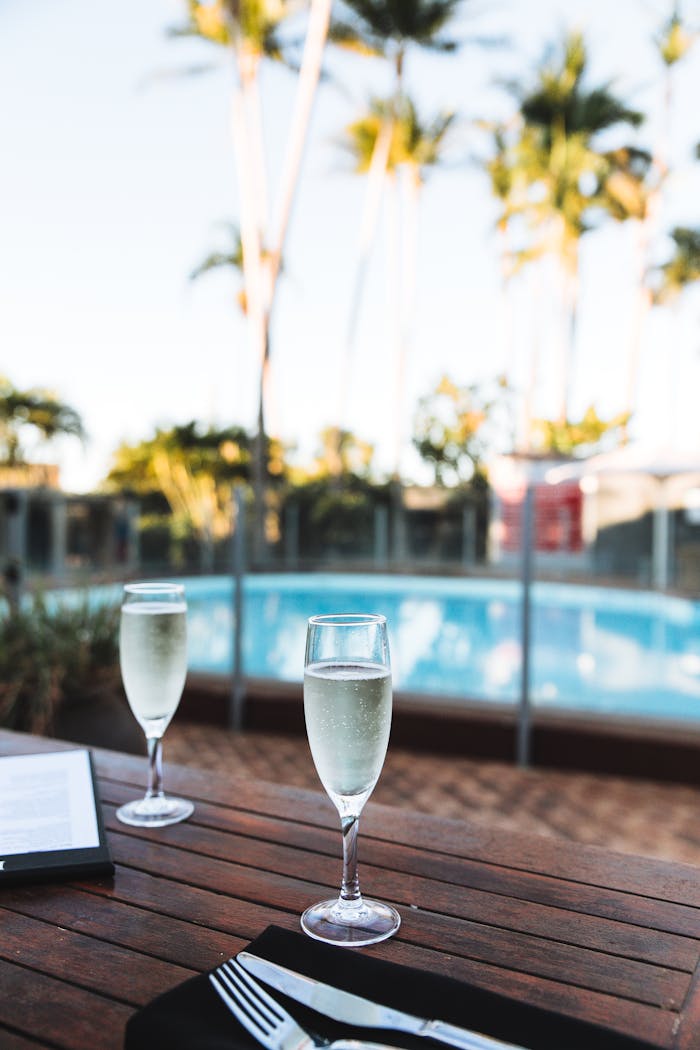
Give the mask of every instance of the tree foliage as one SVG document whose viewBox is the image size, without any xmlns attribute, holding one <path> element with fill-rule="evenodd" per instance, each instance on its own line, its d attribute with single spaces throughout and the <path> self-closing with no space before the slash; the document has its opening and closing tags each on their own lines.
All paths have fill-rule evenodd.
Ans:
<svg viewBox="0 0 700 1050">
<path fill-rule="evenodd" d="M 309 467 L 290 469 L 290 476 L 292 483 L 297 485 L 329 478 L 339 480 L 345 486 L 352 477 L 368 481 L 370 477 L 374 452 L 374 447 L 351 432 L 337 427 L 328 427 L 323 429 L 319 437 L 319 445 Z"/>
<path fill-rule="evenodd" d="M 549 49 L 529 83 L 512 82 L 507 85 L 517 107 L 511 119 L 486 125 L 491 136 L 491 151 L 485 165 L 499 208 L 497 222 L 507 256 L 503 261 L 504 279 L 508 279 L 526 266 L 550 256 L 558 262 L 562 275 L 562 303 L 561 368 L 558 414 L 559 425 L 565 425 L 569 412 L 579 305 L 579 261 L 581 239 L 607 217 L 621 222 L 644 217 L 648 208 L 650 153 L 619 138 L 641 125 L 645 116 L 615 95 L 611 82 L 590 85 L 588 51 L 582 34 L 573 31 Z"/>
<path fill-rule="evenodd" d="M 320 432 L 318 449 L 309 467 L 290 471 L 290 485 L 285 494 L 287 504 L 296 508 L 299 525 L 299 549 L 304 556 L 315 557 L 326 551 L 354 557 L 371 555 L 375 509 L 381 505 L 388 505 L 388 488 L 386 484 L 377 484 L 371 476 L 374 447 L 347 430 L 329 427 Z"/>
<path fill-rule="evenodd" d="M 165 430 L 157 429 L 155 435 L 135 445 L 123 444 L 115 452 L 113 465 L 106 480 L 106 487 L 114 489 L 129 489 L 139 494 L 161 493 L 170 507 L 175 528 L 182 534 L 191 534 L 208 543 L 224 538 L 230 533 L 233 519 L 233 494 L 235 485 L 249 481 L 251 473 L 252 441 L 244 429 L 237 426 L 223 429 L 205 428 L 194 421 Z M 272 481 L 281 479 L 284 474 L 283 450 L 277 441 L 268 441 L 268 470 Z"/>
<path fill-rule="evenodd" d="M 436 166 L 440 161 L 444 140 L 456 116 L 452 111 L 444 111 L 427 120 L 420 115 L 414 101 L 405 94 L 400 100 L 375 98 L 371 100 L 368 112 L 350 124 L 346 129 L 343 144 L 355 161 L 355 171 L 360 174 L 368 174 L 382 129 L 388 122 L 392 128 L 386 170 L 393 173 L 403 165 L 414 172 L 418 182 L 423 182 L 425 169 Z"/>
<path fill-rule="evenodd" d="M 25 462 L 24 438 L 26 434 L 32 431 L 42 439 L 48 441 L 60 435 L 66 435 L 84 439 L 85 433 L 81 417 L 75 409 L 60 400 L 53 392 L 40 388 L 21 390 L 13 386 L 8 378 L 0 375 L 0 462 L 13 466 Z"/>
<path fill-rule="evenodd" d="M 349 46 L 354 46 L 391 58 L 400 72 L 406 49 L 411 43 L 434 51 L 453 52 L 459 45 L 455 38 L 443 35 L 443 31 L 454 16 L 461 0 L 345 0 L 346 17 L 341 16 L 334 22 L 332 35 L 334 40 Z"/>
<path fill-rule="evenodd" d="M 413 443 L 422 459 L 433 468 L 437 485 L 469 482 L 483 473 L 485 458 L 495 439 L 495 431 L 498 427 L 498 414 L 505 408 L 508 392 L 505 380 L 499 376 L 492 385 L 476 384 L 460 386 L 447 376 L 443 376 L 433 392 L 420 401 L 414 423 Z"/>
<path fill-rule="evenodd" d="M 591 454 L 601 450 L 600 446 L 604 439 L 614 437 L 622 431 L 629 421 L 628 413 L 621 413 L 608 420 L 603 420 L 597 413 L 593 406 L 589 406 L 580 420 L 567 420 L 563 422 L 546 419 L 535 419 L 532 426 L 534 451 L 543 454 L 552 454 L 568 456 L 578 450 Z"/>
<path fill-rule="evenodd" d="M 121 694 L 118 651 L 119 606 L 111 604 L 93 606 L 86 598 L 77 605 L 55 605 L 40 597 L 35 599 L 31 607 L 13 611 L 12 615 L 0 617 L 0 725 L 17 730 L 38 733 L 50 733 L 60 712 L 67 704 L 94 703 L 102 695 Z"/>
<path fill-rule="evenodd" d="M 212 44 L 229 48 L 244 46 L 251 60 L 259 61 L 263 56 L 279 60 L 283 58 L 283 45 L 280 35 L 280 28 L 285 19 L 295 12 L 296 6 L 291 0 L 187 0 L 187 21 L 171 30 L 171 36 L 190 36 L 199 38 Z"/>
<path fill-rule="evenodd" d="M 674 301 L 689 287 L 700 281 L 700 228 L 675 227 L 670 234 L 674 247 L 670 259 L 656 270 L 657 281 L 654 296 L 656 303 L 663 304 Z"/>
<path fill-rule="evenodd" d="M 663 24 L 655 40 L 658 51 L 667 68 L 671 68 L 681 61 L 688 54 L 698 37 L 698 30 L 692 30 L 681 17 L 679 4 L 675 4 L 669 17 Z"/>
<path fill-rule="evenodd" d="M 639 210 L 639 196 L 650 161 L 649 153 L 629 145 L 608 149 L 598 145 L 601 134 L 624 126 L 636 128 L 644 121 L 643 113 L 628 106 L 613 93 L 610 83 L 587 87 L 588 53 L 581 33 L 569 33 L 557 48 L 550 48 L 536 74 L 534 85 L 510 84 L 518 109 L 518 121 L 495 127 L 495 151 L 487 168 L 508 220 L 518 216 L 524 219 L 530 234 L 518 257 L 522 263 L 553 251 L 568 269 L 576 269 L 579 239 L 593 226 L 596 213 L 613 213 L 617 219 L 629 217 L 622 207 L 625 200 L 634 200 L 634 209 Z"/>
</svg>

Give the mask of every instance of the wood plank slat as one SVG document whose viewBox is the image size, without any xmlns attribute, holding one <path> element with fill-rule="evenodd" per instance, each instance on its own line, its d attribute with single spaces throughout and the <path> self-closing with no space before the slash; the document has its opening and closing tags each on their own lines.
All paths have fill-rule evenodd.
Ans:
<svg viewBox="0 0 700 1050">
<path fill-rule="evenodd" d="M 36 1050 L 37 1047 L 45 1046 L 44 1041 L 40 1042 L 27 1036 L 14 1033 L 6 1028 L 2 1031 L 1 1044 L 3 1050 Z"/>
<path fill-rule="evenodd" d="M 90 883 L 88 889 L 69 884 L 40 885 L 8 888 L 3 895 L 2 904 L 5 909 L 80 933 L 179 965 L 189 970 L 204 972 L 231 957 L 244 947 L 248 940 L 208 928 L 185 917 L 179 918 L 150 911 L 146 912 L 132 900 L 120 900 L 101 896 L 98 908 L 95 904 L 95 883 Z"/>
<path fill-rule="evenodd" d="M 690 983 L 686 999 L 682 1007 L 682 1015 L 678 1020 L 675 1030 L 674 1047 L 678 1050 L 700 1050 L 700 967 L 695 973 Z"/>
<path fill-rule="evenodd" d="M 499 966 L 476 962 L 468 958 L 446 955 L 433 949 L 396 942 L 386 942 L 373 949 L 378 956 L 397 963 L 451 976 L 466 983 L 524 1001 L 556 1013 L 589 1021 L 625 1034 L 645 1032 L 645 1038 L 661 1047 L 672 1045 L 677 1018 L 676 1012 L 616 998 L 605 993 L 587 990 L 549 979 L 512 971 Z"/>
<path fill-rule="evenodd" d="M 112 944 L 0 907 L 0 958 L 10 962 L 18 958 L 35 974 L 42 974 L 62 980 L 68 975 L 71 984 L 135 1006 L 143 1005 L 165 989 L 194 975 L 193 970 L 134 952 Z"/>
<path fill-rule="evenodd" d="M 517 971 L 543 976 L 582 988 L 599 991 L 677 1012 L 685 997 L 691 980 L 689 974 L 652 965 L 554 942 L 513 932 L 478 926 L 474 923 L 451 920 L 431 913 L 422 923 L 420 913 L 411 911 L 402 922 L 401 939 L 427 947 L 436 942 L 451 955 L 466 955 Z"/>
<path fill-rule="evenodd" d="M 142 870 L 118 865 L 114 882 L 111 886 L 80 884 L 82 888 L 99 896 L 133 905 L 155 915 L 163 915 L 188 921 L 230 936 L 251 940 L 269 925 L 274 924 L 295 931 L 299 931 L 299 914 L 296 910 L 281 909 L 267 903 L 242 900 L 230 892 L 213 887 L 205 889 L 188 883 L 172 881 Z"/>
<path fill-rule="evenodd" d="M 3 993 L 0 997 L 0 1024 L 41 1044 L 68 1050 L 122 1050 L 124 1027 L 133 1010 L 130 1006 L 101 996 L 72 984 L 43 974 L 29 971 L 24 967 L 0 959 L 0 983 Z"/>
</svg>

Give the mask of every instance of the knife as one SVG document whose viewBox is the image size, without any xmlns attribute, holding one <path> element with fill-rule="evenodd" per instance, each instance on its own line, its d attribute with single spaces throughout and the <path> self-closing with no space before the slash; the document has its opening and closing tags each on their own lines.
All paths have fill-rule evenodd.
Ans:
<svg viewBox="0 0 700 1050">
<path fill-rule="evenodd" d="M 380 1004 L 326 984 L 243 950 L 236 957 L 246 970 L 287 996 L 335 1020 L 352 1025 L 389 1029 L 431 1038 L 464 1050 L 524 1050 L 524 1048 L 438 1020 L 427 1020 Z"/>
</svg>

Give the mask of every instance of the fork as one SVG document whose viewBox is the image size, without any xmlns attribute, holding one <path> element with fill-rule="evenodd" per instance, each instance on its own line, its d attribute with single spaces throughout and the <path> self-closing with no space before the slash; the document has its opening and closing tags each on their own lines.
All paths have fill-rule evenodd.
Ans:
<svg viewBox="0 0 700 1050">
<path fill-rule="evenodd" d="M 311 1035 L 295 1021 L 293 1017 L 248 974 L 235 959 L 231 959 L 209 974 L 209 980 L 225 1004 L 247 1030 L 268 1050 L 310 1050 L 315 1047 L 322 1047 L 328 1050 L 396 1050 L 395 1046 L 354 1039 L 339 1039 L 334 1041 Z"/>
</svg>

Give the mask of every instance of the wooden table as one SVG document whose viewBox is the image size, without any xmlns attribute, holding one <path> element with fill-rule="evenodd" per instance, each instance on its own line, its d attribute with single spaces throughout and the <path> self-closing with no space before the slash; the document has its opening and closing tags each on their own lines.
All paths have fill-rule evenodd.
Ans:
<svg viewBox="0 0 700 1050">
<path fill-rule="evenodd" d="M 158 993 L 234 954 L 272 922 L 297 931 L 301 911 L 321 894 L 336 891 L 340 872 L 340 837 L 336 814 L 323 794 L 191 769 L 166 766 L 166 788 L 195 800 L 195 815 L 182 825 L 145 832 L 118 824 L 115 807 L 142 791 L 146 764 L 138 757 L 93 750 L 106 824 L 117 871 L 113 880 L 3 888 L 0 898 L 0 1046 L 5 1050 L 42 1046 L 92 1049 L 121 1047 L 128 1016 Z M 692 867 L 640 858 L 466 822 L 442 820 L 369 803 L 360 825 L 360 859 L 363 890 L 397 905 L 403 918 L 399 937 L 369 950 L 384 958 L 445 973 L 535 1003 L 645 1037 L 663 1047 L 700 1048 L 700 871 Z M 64 745 L 52 740 L 0 731 L 0 754 L 56 749 Z"/>
</svg>

